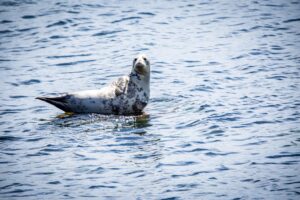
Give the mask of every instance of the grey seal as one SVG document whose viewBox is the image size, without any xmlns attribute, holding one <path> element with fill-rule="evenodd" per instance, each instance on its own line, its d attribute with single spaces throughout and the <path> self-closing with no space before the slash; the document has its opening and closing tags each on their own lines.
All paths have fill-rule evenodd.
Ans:
<svg viewBox="0 0 300 200">
<path fill-rule="evenodd" d="M 142 54 L 133 59 L 132 69 L 129 75 L 121 77 L 109 85 L 98 90 L 90 90 L 71 93 L 67 93 L 63 95 L 55 97 L 37 97 L 37 99 L 47 102 L 66 112 L 81 113 L 95 113 L 104 114 L 127 115 L 136 115 L 141 113 L 148 103 L 150 95 L 150 63 L 146 55 Z"/>
</svg>

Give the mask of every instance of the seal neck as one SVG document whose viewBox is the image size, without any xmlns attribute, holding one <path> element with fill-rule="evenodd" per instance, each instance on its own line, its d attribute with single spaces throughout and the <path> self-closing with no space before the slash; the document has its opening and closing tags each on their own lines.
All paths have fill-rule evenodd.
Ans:
<svg viewBox="0 0 300 200">
<path fill-rule="evenodd" d="M 144 75 L 139 74 L 134 71 L 132 72 L 131 72 L 129 76 L 130 80 L 131 81 L 132 81 L 138 85 L 142 86 L 144 89 L 148 91 L 150 87 L 150 74 Z"/>
</svg>

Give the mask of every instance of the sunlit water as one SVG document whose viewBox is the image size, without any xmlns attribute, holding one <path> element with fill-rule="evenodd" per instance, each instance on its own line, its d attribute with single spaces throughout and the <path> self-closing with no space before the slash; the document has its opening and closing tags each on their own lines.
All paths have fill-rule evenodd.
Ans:
<svg viewBox="0 0 300 200">
<path fill-rule="evenodd" d="M 1 70 L 0 101 L 0 199 L 17 199 L 21 197 L 32 199 L 102 199 L 299 199 L 300 189 L 300 125 L 300 5 L 298 0 L 264 1 L 131 1 L 60 1 L 44 0 L 8 1 L 2 0 L 0 4 L 0 66 Z M 146 53 L 151 61 L 151 99 L 144 116 L 132 117 L 103 116 L 94 114 L 69 116 L 52 106 L 34 99 L 38 96 L 98 88 L 122 75 L 129 73 L 133 57 L 139 53 Z"/>
</svg>

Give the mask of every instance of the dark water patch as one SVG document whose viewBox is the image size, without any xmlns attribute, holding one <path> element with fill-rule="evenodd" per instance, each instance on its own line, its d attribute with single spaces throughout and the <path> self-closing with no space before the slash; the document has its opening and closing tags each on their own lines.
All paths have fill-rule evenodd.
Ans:
<svg viewBox="0 0 300 200">
<path fill-rule="evenodd" d="M 4 24 L 11 23 L 14 21 L 8 20 L 2 20 L 1 22 L 0 20 L 0 24 Z"/>
<path fill-rule="evenodd" d="M 295 19 L 291 19 L 283 21 L 283 23 L 287 23 L 296 22 L 300 22 L 300 18 L 293 18 Z"/>
<path fill-rule="evenodd" d="M 21 2 L 13 1 L 5 1 L 5 0 L 1 2 L 0 5 L 0 6 L 15 7 L 21 4 L 19 3 Z"/>
<path fill-rule="evenodd" d="M 26 157 L 33 157 L 46 156 L 50 155 L 50 153 L 44 152 L 40 152 L 42 151 L 35 153 L 27 154 Z"/>
<path fill-rule="evenodd" d="M 14 31 L 8 30 L 0 30 L 0 34 L 4 34 L 2 35 L 6 34 L 11 33 Z"/>
<path fill-rule="evenodd" d="M 25 15 L 21 17 L 24 19 L 33 19 L 37 17 L 33 15 L 32 15 Z"/>
<path fill-rule="evenodd" d="M 110 12 L 108 13 L 104 13 L 97 15 L 99 16 L 103 16 L 110 17 L 115 15 L 116 14 Z"/>
<path fill-rule="evenodd" d="M 286 76 L 280 75 L 277 75 L 273 76 L 267 77 L 267 79 L 272 79 L 279 80 L 283 80 L 287 78 Z"/>
<path fill-rule="evenodd" d="M 201 84 L 203 85 L 198 85 L 194 88 L 189 91 L 193 92 L 197 91 L 202 92 L 212 92 L 213 90 L 214 89 L 210 86 L 206 85 Z"/>
<path fill-rule="evenodd" d="M 225 135 L 222 133 L 226 132 L 222 130 L 213 130 L 209 132 L 204 135 L 213 135 L 220 136 Z"/>
<path fill-rule="evenodd" d="M 63 20 L 65 21 L 61 20 L 59 21 L 46 26 L 48 28 L 56 26 L 62 26 L 72 22 L 72 20 L 68 19 L 67 20 Z"/>
<path fill-rule="evenodd" d="M 19 82 L 20 85 L 31 85 L 41 83 L 41 81 L 37 79 L 32 79 L 28 80 Z"/>
<path fill-rule="evenodd" d="M 241 145 L 244 146 L 252 146 L 259 145 L 267 143 L 267 141 L 258 141 L 256 142 L 252 142 L 245 144 Z"/>
<path fill-rule="evenodd" d="M 41 150 L 44 152 L 61 152 L 65 151 L 65 147 L 59 147 L 55 148 L 53 147 L 51 148 L 45 148 Z"/>
<path fill-rule="evenodd" d="M 97 60 L 92 59 L 94 60 L 83 60 L 72 62 L 60 63 L 54 65 L 58 66 L 69 66 L 76 65 L 84 63 L 93 62 Z"/>
<path fill-rule="evenodd" d="M 51 39 L 64 39 L 68 37 L 66 36 L 58 35 L 54 35 L 49 37 Z"/>
<path fill-rule="evenodd" d="M 195 149 L 185 150 L 180 150 L 173 152 L 177 154 L 188 153 L 200 152 L 209 151 L 209 149 L 203 148 L 193 148 Z"/>
<path fill-rule="evenodd" d="M 200 120 L 196 120 L 186 123 L 179 123 L 176 127 L 176 129 L 181 129 L 190 128 L 198 125 L 202 123 L 202 121 Z"/>
<path fill-rule="evenodd" d="M 95 4 L 85 3 L 82 5 L 90 8 L 101 8 L 105 7 L 105 6 L 101 4 L 97 4 L 93 3 Z"/>
<path fill-rule="evenodd" d="M 51 175 L 55 173 L 53 172 L 36 172 L 38 173 L 33 173 L 30 175 L 43 175 L 41 176 L 45 175 L 48 176 L 46 175 Z"/>
<path fill-rule="evenodd" d="M 226 153 L 218 152 L 209 152 L 205 153 L 205 155 L 210 157 L 221 156 L 225 156 L 234 154 L 238 154 L 238 152 L 224 152 Z"/>
<path fill-rule="evenodd" d="M 278 155 L 266 156 L 266 158 L 273 159 L 281 158 L 294 157 L 300 157 L 300 153 L 291 153 L 287 154 L 282 154 Z"/>
<path fill-rule="evenodd" d="M 67 13 L 74 14 L 80 14 L 80 12 L 78 11 L 74 11 L 71 10 L 67 11 Z"/>
<path fill-rule="evenodd" d="M 160 198 L 159 200 L 179 200 L 182 198 L 175 196 L 171 196 L 173 197 Z M 164 192 L 171 192 L 168 190 L 166 191 Z"/>
<path fill-rule="evenodd" d="M 176 167 L 177 166 L 186 166 L 193 165 L 197 164 L 197 162 L 191 161 L 179 161 L 175 163 L 160 163 L 155 167 L 158 168 L 166 166 Z"/>
<path fill-rule="evenodd" d="M 16 108 L 14 109 L 6 109 L 0 110 L 0 115 L 12 114 L 19 113 L 25 110 L 26 109 L 22 109 Z"/>
<path fill-rule="evenodd" d="M 0 192 L 0 194 L 12 194 L 19 193 L 23 193 L 31 191 L 33 191 L 33 189 L 16 189 L 6 192 Z"/>
<path fill-rule="evenodd" d="M 9 96 L 9 98 L 16 99 L 21 99 L 26 98 L 29 96 L 17 95 L 11 95 L 13 96 Z"/>
<path fill-rule="evenodd" d="M 133 171 L 125 173 L 123 174 L 125 175 L 128 176 L 126 175 L 131 175 L 139 173 L 143 173 L 146 171 L 142 170 L 137 170 Z"/>
<path fill-rule="evenodd" d="M 292 161 L 277 162 L 253 162 L 249 164 L 252 165 L 261 165 L 263 166 L 268 165 L 285 165 L 283 166 L 298 165 L 299 163 L 299 161 L 298 161 L 290 160 Z"/>
<path fill-rule="evenodd" d="M 51 181 L 46 184 L 54 185 L 58 185 L 62 183 L 59 181 Z"/>
<path fill-rule="evenodd" d="M 14 183 L 11 184 L 5 185 L 1 187 L 0 186 L 0 190 L 9 189 L 11 189 L 15 187 L 30 186 L 35 186 L 31 184 Z"/>
<path fill-rule="evenodd" d="M 96 189 L 107 188 L 112 189 L 116 188 L 116 186 L 108 185 L 93 185 L 88 188 L 90 189 Z"/>
<path fill-rule="evenodd" d="M 200 63 L 202 61 L 194 60 L 184 60 L 184 62 L 189 63 Z"/>
<path fill-rule="evenodd" d="M 51 56 L 47 56 L 48 59 L 61 59 L 68 58 L 81 57 L 85 57 L 93 55 L 91 54 L 73 54 L 75 55 L 68 54 L 70 55 L 65 55 Z"/>
<path fill-rule="evenodd" d="M 202 17 L 215 15 L 217 13 L 211 12 L 207 13 L 199 14 L 198 17 Z"/>
<path fill-rule="evenodd" d="M 250 178 L 247 179 L 240 180 L 242 181 L 240 182 L 245 182 L 256 183 L 262 181 L 258 179 L 257 180 Z"/>
<path fill-rule="evenodd" d="M 273 45 L 271 46 L 272 50 L 283 50 L 284 48 L 280 46 L 276 45 Z"/>
<path fill-rule="evenodd" d="M 97 168 L 91 170 L 90 169 L 88 173 L 91 174 L 100 174 L 105 172 L 105 169 L 101 167 L 97 167 Z"/>
<path fill-rule="evenodd" d="M 227 122 L 237 121 L 242 118 L 236 115 L 241 115 L 238 113 L 226 113 L 224 114 L 211 114 L 213 115 L 209 116 L 209 119 L 213 119 L 220 122 L 220 121 L 224 122 L 228 121 Z"/>
<path fill-rule="evenodd" d="M 155 14 L 150 12 L 138 12 L 138 14 L 143 15 L 151 16 L 155 16 Z"/>
<path fill-rule="evenodd" d="M 33 27 L 31 28 L 18 29 L 17 31 L 20 32 L 25 32 L 37 29 L 37 27 Z"/>
<path fill-rule="evenodd" d="M 125 21 L 135 20 L 142 19 L 142 17 L 141 17 L 135 16 L 137 17 L 128 17 L 122 18 L 118 20 L 113 21 L 110 23 L 119 23 Z"/>
<path fill-rule="evenodd" d="M 17 141 L 23 138 L 12 136 L 0 136 L 0 142 L 13 141 Z"/>
<path fill-rule="evenodd" d="M 114 31 L 103 31 L 93 34 L 93 36 L 99 36 L 112 35 L 120 32 L 124 32 L 126 30 L 116 30 Z"/>
<path fill-rule="evenodd" d="M 28 142 L 37 142 L 46 138 L 42 137 L 35 137 L 37 138 L 31 138 L 25 140 Z"/>
</svg>

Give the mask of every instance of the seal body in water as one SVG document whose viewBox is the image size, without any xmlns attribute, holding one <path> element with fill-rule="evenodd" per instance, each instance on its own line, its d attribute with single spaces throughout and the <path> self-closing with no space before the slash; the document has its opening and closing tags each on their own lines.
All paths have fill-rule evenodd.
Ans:
<svg viewBox="0 0 300 200">
<path fill-rule="evenodd" d="M 133 60 L 133 64 L 131 72 L 128 76 L 121 77 L 111 84 L 101 89 L 75 92 L 56 97 L 37 97 L 37 99 L 47 102 L 66 112 L 83 113 L 115 114 L 118 115 L 132 115 L 141 114 L 143 109 L 145 108 L 149 100 L 150 90 L 150 63 L 145 55 L 139 55 Z"/>
</svg>

